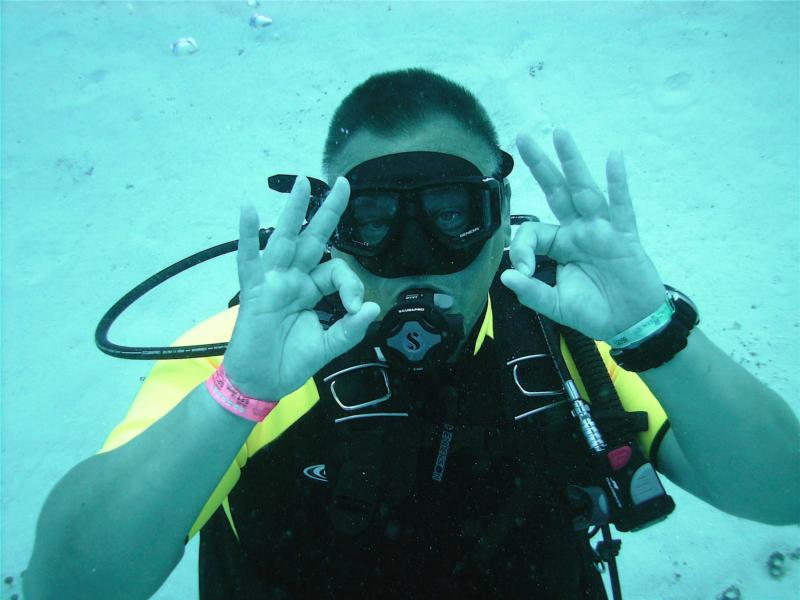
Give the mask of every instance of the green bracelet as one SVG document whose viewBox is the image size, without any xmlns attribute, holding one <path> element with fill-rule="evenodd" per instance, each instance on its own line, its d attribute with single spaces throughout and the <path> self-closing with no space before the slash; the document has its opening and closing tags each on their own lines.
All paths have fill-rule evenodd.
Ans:
<svg viewBox="0 0 800 600">
<path fill-rule="evenodd" d="M 631 327 L 606 342 L 610 346 L 615 349 L 627 348 L 635 346 L 646 338 L 656 333 L 665 327 L 670 322 L 675 311 L 675 307 L 671 298 L 668 295 L 665 303 L 654 312 Z"/>
</svg>

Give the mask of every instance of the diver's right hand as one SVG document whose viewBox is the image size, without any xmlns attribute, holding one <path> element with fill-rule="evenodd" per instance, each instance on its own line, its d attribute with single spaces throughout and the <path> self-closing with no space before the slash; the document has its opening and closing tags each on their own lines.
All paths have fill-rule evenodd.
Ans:
<svg viewBox="0 0 800 600">
<path fill-rule="evenodd" d="M 329 239 L 347 205 L 350 191 L 348 180 L 340 177 L 307 227 L 300 233 L 310 196 L 310 185 L 307 177 L 298 177 L 285 207 L 263 253 L 259 249 L 259 217 L 253 204 L 242 205 L 240 212 L 240 235 L 237 258 L 240 287 L 240 306 L 233 333 L 224 357 L 225 371 L 232 382 L 243 394 L 265 401 L 277 401 L 300 387 L 321 368 L 362 340 L 369 324 L 379 315 L 379 306 L 373 302 L 363 302 L 364 284 L 343 260 L 337 259 L 319 263 Z M 325 331 L 313 308 L 323 296 L 337 291 L 348 314 Z"/>
</svg>

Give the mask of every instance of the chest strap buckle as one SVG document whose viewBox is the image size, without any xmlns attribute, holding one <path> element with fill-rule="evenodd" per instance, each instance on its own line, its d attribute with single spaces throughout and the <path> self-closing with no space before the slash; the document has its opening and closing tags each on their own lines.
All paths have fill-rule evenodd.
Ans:
<svg viewBox="0 0 800 600">
<path fill-rule="evenodd" d="M 378 363 L 367 363 L 349 367 L 331 374 L 324 378 L 323 382 L 327 383 L 330 382 L 330 390 L 334 399 L 341 408 L 346 411 L 352 411 L 380 404 L 389 400 L 392 396 L 390 385 L 385 366 Z M 339 377 L 341 382 L 346 374 L 370 368 L 374 368 L 378 369 L 383 378 L 383 382 L 385 386 L 386 394 L 372 400 L 358 404 L 352 405 L 345 404 L 336 392 L 336 378 Z"/>
<path fill-rule="evenodd" d="M 384 403 L 393 398 L 386 365 L 379 363 L 364 363 L 366 364 L 355 365 L 335 372 L 324 378 L 323 382 L 329 384 L 331 395 L 340 408 L 347 412 L 357 411 Z M 377 397 L 371 400 L 355 404 L 349 404 L 337 393 L 336 386 L 337 382 L 343 387 L 350 385 L 358 385 L 358 390 L 369 389 L 374 389 Z M 408 417 L 408 412 L 381 412 L 379 413 L 359 413 L 334 419 L 334 423 L 338 424 L 347 421 L 372 417 Z M 368 369 L 377 369 L 382 378 L 374 378 L 374 371 L 365 371 Z M 371 376 L 371 380 L 364 383 Z M 346 396 L 346 392 L 341 393 Z"/>
<path fill-rule="evenodd" d="M 507 367 L 513 367 L 513 380 L 520 392 L 527 397 L 538 398 L 563 397 L 565 393 L 563 386 L 556 390 L 547 390 L 533 391 L 526 389 L 520 380 L 519 373 L 519 369 L 522 362 L 542 359 L 553 360 L 549 354 L 532 354 L 513 359 L 506 363 Z M 522 413 L 514 417 L 515 421 L 521 420 L 549 409 L 568 403 L 568 399 L 562 399 L 536 408 Z"/>
</svg>

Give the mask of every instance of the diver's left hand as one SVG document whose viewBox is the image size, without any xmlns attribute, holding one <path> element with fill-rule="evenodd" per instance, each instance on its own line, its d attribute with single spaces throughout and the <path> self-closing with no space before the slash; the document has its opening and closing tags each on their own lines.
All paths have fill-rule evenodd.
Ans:
<svg viewBox="0 0 800 600">
<path fill-rule="evenodd" d="M 593 180 L 571 136 L 566 130 L 556 129 L 553 134 L 554 145 L 563 169 L 563 175 L 531 138 L 521 134 L 517 138 L 517 145 L 522 157 L 545 194 L 548 202 L 560 225 L 537 222 L 526 222 L 520 226 L 510 246 L 510 258 L 514 267 L 501 274 L 501 281 L 514 292 L 522 304 L 595 340 L 609 340 L 638 322 L 659 308 L 665 302 L 665 288 L 652 262 L 640 244 L 632 203 L 629 195 L 622 152 L 611 152 L 606 167 L 610 204 Z M 556 286 L 552 287 L 532 277 L 535 264 L 534 253 L 547 255 L 558 263 Z"/>
</svg>

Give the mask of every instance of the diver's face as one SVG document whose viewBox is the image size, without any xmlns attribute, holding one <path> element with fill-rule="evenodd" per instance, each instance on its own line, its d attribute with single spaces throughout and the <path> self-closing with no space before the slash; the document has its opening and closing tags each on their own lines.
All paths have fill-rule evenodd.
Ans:
<svg viewBox="0 0 800 600">
<path fill-rule="evenodd" d="M 508 208 L 504 207 L 502 225 L 486 243 L 477 258 L 466 268 L 455 273 L 443 275 L 418 275 L 395 278 L 385 278 L 369 273 L 353 256 L 332 248 L 332 255 L 344 260 L 360 278 L 365 287 L 365 300 L 375 302 L 381 307 L 380 318 L 394 305 L 400 293 L 412 287 L 429 287 L 454 297 L 454 304 L 448 312 L 464 315 L 465 334 L 471 330 L 485 305 L 489 288 L 500 263 L 504 248 L 510 241 L 510 230 Z M 360 131 L 352 136 L 327 174 L 328 181 L 333 181 L 365 161 L 382 156 L 403 152 L 420 151 L 440 152 L 458 156 L 471 162 L 485 175 L 491 175 L 496 167 L 491 151 L 484 142 L 467 133 L 453 119 L 443 118 L 429 121 L 427 126 L 411 134 L 390 139 L 378 137 L 368 132 Z"/>
</svg>

